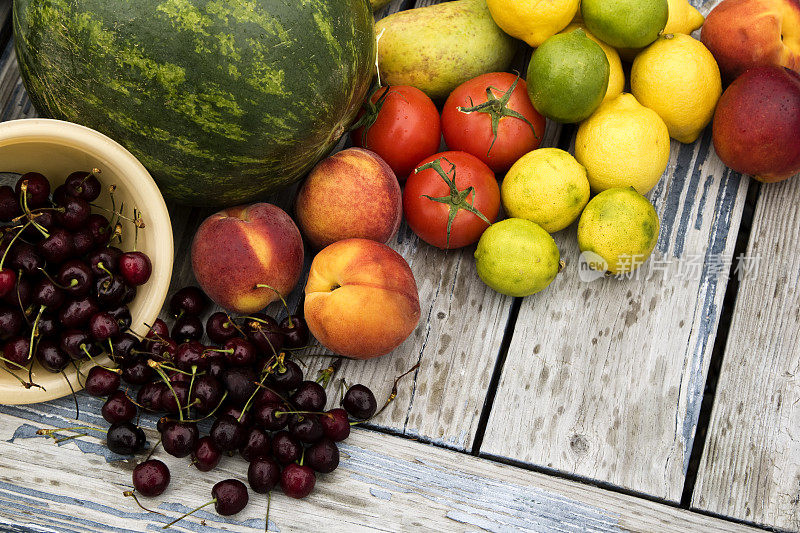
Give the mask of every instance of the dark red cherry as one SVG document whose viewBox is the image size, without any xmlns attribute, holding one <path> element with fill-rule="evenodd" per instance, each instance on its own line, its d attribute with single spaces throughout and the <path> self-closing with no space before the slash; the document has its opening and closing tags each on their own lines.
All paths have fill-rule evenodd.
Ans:
<svg viewBox="0 0 800 533">
<path fill-rule="evenodd" d="M 169 337 L 169 331 L 166 323 L 162 319 L 158 318 L 154 322 L 151 327 L 146 336 L 147 339 L 156 340 L 164 339 Z"/>
<path fill-rule="evenodd" d="M 14 308 L 4 306 L 0 306 L 0 339 L 5 340 L 21 333 L 24 322 L 24 318 L 21 312 Z"/>
<path fill-rule="evenodd" d="M 123 390 L 117 390 L 109 395 L 101 410 L 101 414 L 106 421 L 113 423 L 123 421 L 130 421 L 137 415 L 137 408 Z"/>
<path fill-rule="evenodd" d="M 42 338 L 47 337 L 53 337 L 57 336 L 58 331 L 56 331 L 62 327 L 58 324 L 55 316 L 47 314 L 42 314 L 39 318 L 37 327 L 40 335 Z"/>
<path fill-rule="evenodd" d="M 249 462 L 260 457 L 267 457 L 271 451 L 271 438 L 263 430 L 256 428 L 251 428 L 246 433 L 245 437 L 239 451 L 242 458 Z"/>
<path fill-rule="evenodd" d="M 104 277 L 116 271 L 118 258 L 121 253 L 118 248 L 110 247 L 105 247 L 92 252 L 88 257 L 88 262 L 93 274 L 98 277 Z"/>
<path fill-rule="evenodd" d="M 38 342 L 36 357 L 40 364 L 47 370 L 51 372 L 60 372 L 70 363 L 70 357 L 62 350 L 58 346 L 55 342 L 49 339 L 43 339 Z"/>
<path fill-rule="evenodd" d="M 161 408 L 171 414 L 177 414 L 180 409 L 184 409 L 188 403 L 189 391 L 189 383 L 184 381 L 179 381 L 177 382 L 171 382 L 171 388 L 167 387 L 162 391 L 160 400 Z"/>
<path fill-rule="evenodd" d="M 199 340 L 203 334 L 203 328 L 202 321 L 196 315 L 183 315 L 176 320 L 172 330 L 172 337 L 179 343 Z"/>
<path fill-rule="evenodd" d="M 123 421 L 112 424 L 108 430 L 106 443 L 108 448 L 113 452 L 122 455 L 133 455 L 143 447 L 146 441 L 145 435 L 142 429 L 127 421 Z"/>
<path fill-rule="evenodd" d="M 99 366 L 94 366 L 89 371 L 84 386 L 87 393 L 96 397 L 104 397 L 109 395 L 118 389 L 120 384 L 120 374 Z"/>
<path fill-rule="evenodd" d="M 274 456 L 279 463 L 286 465 L 294 462 L 300 459 L 302 452 L 302 446 L 300 442 L 286 431 L 280 431 L 273 436 L 272 446 Z"/>
<path fill-rule="evenodd" d="M 30 341 L 28 337 L 14 337 L 5 343 L 2 355 L 7 360 L 6 365 L 9 369 L 17 370 L 21 367 L 26 367 L 30 359 Z"/>
<path fill-rule="evenodd" d="M 234 479 L 229 479 L 216 483 L 212 489 L 212 496 L 215 500 L 215 509 L 218 514 L 224 516 L 228 516 L 236 514 L 245 508 L 248 502 L 249 498 L 246 486 L 241 481 Z"/>
<path fill-rule="evenodd" d="M 37 244 L 37 250 L 41 257 L 50 264 L 61 264 L 71 257 L 75 253 L 75 249 L 73 245 L 73 236 L 65 230 L 60 228 L 56 228 L 50 232 L 50 236 L 44 239 Z"/>
<path fill-rule="evenodd" d="M 237 420 L 245 427 L 249 427 L 251 421 L 250 412 L 248 411 L 243 413 L 241 407 L 228 402 L 218 411 L 218 417 L 227 415 L 232 417 Z"/>
<path fill-rule="evenodd" d="M 20 177 L 17 181 L 15 187 L 15 196 L 21 202 L 21 193 L 23 182 L 26 186 L 27 205 L 29 209 L 32 209 L 45 206 L 48 202 L 50 194 L 50 183 L 44 175 L 34 172 L 28 172 Z"/>
<path fill-rule="evenodd" d="M 93 276 L 91 270 L 87 264 L 80 260 L 74 259 L 63 264 L 56 275 L 56 281 L 71 295 L 76 297 L 86 295 L 91 290 Z"/>
<path fill-rule="evenodd" d="M 228 393 L 228 397 L 232 402 L 243 405 L 250 397 L 256 389 L 256 382 L 257 376 L 254 370 L 250 367 L 233 367 L 225 370 L 222 375 L 222 381 L 224 386 Z"/>
<path fill-rule="evenodd" d="M 155 376 L 155 371 L 149 366 L 144 358 L 140 358 L 124 365 L 122 369 L 122 378 L 127 383 L 135 385 L 143 385 L 152 380 Z"/>
<path fill-rule="evenodd" d="M 18 273 L 15 287 L 3 297 L 3 301 L 15 308 L 20 309 L 25 309 L 31 304 L 32 290 L 31 284 L 26 277 L 20 277 Z"/>
<path fill-rule="evenodd" d="M 153 360 L 158 361 L 175 361 L 178 352 L 180 348 L 176 342 L 170 338 L 164 338 L 164 339 L 154 342 L 150 348 L 150 355 Z M 186 367 L 190 372 L 192 364 L 199 364 L 191 361 L 195 358 L 200 356 L 193 355 L 190 359 L 185 352 L 182 357 L 186 364 Z M 195 352 L 201 352 L 201 345 L 193 349 Z M 189 349 L 188 347 L 183 350 Z"/>
<path fill-rule="evenodd" d="M 210 436 L 206 436 L 199 439 L 192 453 L 192 462 L 199 471 L 206 472 L 213 470 L 218 464 L 221 458 L 221 452 Z"/>
<path fill-rule="evenodd" d="M 277 404 L 256 404 L 252 410 L 255 423 L 266 430 L 273 431 L 282 429 L 287 426 L 289 419 L 289 415 L 284 414 L 278 415 L 276 413 L 284 413 L 287 407 Z"/>
<path fill-rule="evenodd" d="M 223 451 L 231 451 L 239 449 L 242 445 L 246 436 L 244 426 L 236 419 L 231 416 L 224 415 L 217 418 L 211 428 L 210 435 L 219 449 Z"/>
<path fill-rule="evenodd" d="M 50 310 L 54 310 L 60 308 L 66 299 L 65 292 L 61 289 L 51 280 L 45 277 L 40 280 L 35 286 L 33 290 L 33 300 L 34 304 L 45 307 Z"/>
<path fill-rule="evenodd" d="M 199 436 L 199 432 L 196 424 L 192 422 L 173 422 L 166 425 L 161 433 L 162 437 L 162 444 L 165 450 L 169 454 L 179 458 L 188 456 L 194 449 Z"/>
<path fill-rule="evenodd" d="M 137 403 L 145 409 L 152 412 L 158 412 L 164 410 L 162 409 L 161 400 L 163 391 L 168 389 L 164 382 L 146 382 L 139 390 L 137 394 Z"/>
<path fill-rule="evenodd" d="M 68 328 L 76 328 L 88 323 L 91 317 L 100 311 L 98 306 L 88 295 L 74 300 L 67 301 L 59 310 L 58 317 L 62 325 Z"/>
<path fill-rule="evenodd" d="M 174 357 L 174 363 L 179 369 L 190 372 L 193 365 L 200 369 L 206 368 L 207 360 L 204 356 L 206 347 L 198 341 L 190 341 L 179 345 Z"/>
<path fill-rule="evenodd" d="M 281 468 L 279 464 L 271 458 L 265 457 L 258 457 L 251 461 L 248 468 L 248 481 L 252 490 L 257 493 L 264 494 L 270 491 L 280 482 L 281 474 Z"/>
<path fill-rule="evenodd" d="M 324 435 L 324 431 L 318 417 L 312 414 L 293 414 L 289 421 L 289 430 L 291 434 L 303 443 L 313 443 L 319 441 Z"/>
<path fill-rule="evenodd" d="M 252 366 L 256 362 L 258 354 L 255 346 L 246 340 L 238 337 L 230 339 L 224 344 L 223 349 L 220 353 L 225 353 L 225 359 L 230 366 Z"/>
<path fill-rule="evenodd" d="M 302 347 L 307 345 L 309 341 L 309 330 L 304 318 L 296 315 L 291 315 L 291 320 L 287 317 L 283 319 L 279 325 L 281 331 L 284 335 L 284 347 L 293 349 Z"/>
<path fill-rule="evenodd" d="M 291 401 L 299 410 L 310 411 L 319 411 L 323 410 L 327 401 L 325 390 L 320 384 L 313 381 L 303 381 L 291 397 Z"/>
<path fill-rule="evenodd" d="M 194 403 L 195 407 L 199 413 L 206 414 L 213 410 L 217 406 L 221 399 L 222 395 L 222 387 L 217 379 L 209 375 L 203 375 L 196 378 L 192 390 L 192 396 L 189 403 Z"/>
<path fill-rule="evenodd" d="M 123 333 L 116 336 L 111 339 L 112 351 L 112 357 L 117 364 L 122 365 L 130 363 L 137 359 L 136 354 L 131 353 L 134 349 L 138 347 L 139 342 L 136 336 L 129 333 Z"/>
<path fill-rule="evenodd" d="M 287 496 L 298 499 L 304 498 L 312 492 L 315 485 L 316 478 L 313 469 L 308 466 L 302 466 L 295 463 L 287 465 L 284 469 L 281 476 L 281 487 L 283 491 Z"/>
<path fill-rule="evenodd" d="M 178 290 L 170 299 L 169 306 L 170 312 L 175 316 L 191 315 L 198 316 L 202 315 L 205 311 L 209 304 L 208 298 L 202 290 L 195 286 L 188 286 Z"/>
<path fill-rule="evenodd" d="M 93 338 L 98 342 L 102 342 L 120 333 L 119 325 L 114 317 L 110 314 L 106 312 L 99 312 L 91 317 L 89 323 L 89 331 Z"/>
<path fill-rule="evenodd" d="M 332 472 L 338 467 L 340 460 L 340 454 L 337 446 L 330 438 L 324 438 L 306 450 L 305 459 L 305 463 L 314 470 L 321 473 L 328 473 Z"/>
<path fill-rule="evenodd" d="M 346 411 L 355 418 L 360 420 L 364 420 L 373 416 L 377 409 L 377 403 L 374 395 L 369 388 L 360 384 L 352 386 L 346 393 L 342 401 L 342 404 Z"/>
<path fill-rule="evenodd" d="M 125 331 L 131 326 L 132 322 L 132 317 L 129 310 L 127 306 L 123 305 L 120 305 L 115 307 L 109 308 L 107 311 L 116 321 L 119 327 L 120 331 Z"/>
<path fill-rule="evenodd" d="M 257 346 L 262 353 L 269 357 L 279 352 L 282 348 L 284 344 L 284 337 L 275 319 L 262 313 L 256 313 L 244 321 L 244 330 L 248 338 L 253 344 Z"/>
<path fill-rule="evenodd" d="M 9 222 L 16 217 L 22 214 L 22 210 L 19 201 L 19 197 L 10 186 L 5 186 L 0 187 L 0 222 Z"/>
<path fill-rule="evenodd" d="M 72 196 L 83 199 L 88 202 L 92 202 L 98 198 L 101 192 L 102 187 L 96 176 L 92 173 L 80 171 L 82 172 L 74 172 L 67 177 L 64 184 L 67 192 Z"/>
<path fill-rule="evenodd" d="M 93 213 L 87 218 L 86 227 L 92 237 L 93 243 L 93 247 L 100 247 L 100 251 L 107 249 L 105 245 L 108 243 L 112 234 L 112 229 L 108 220 L 102 214 Z"/>
<path fill-rule="evenodd" d="M 267 383 L 277 391 L 285 393 L 297 389 L 303 382 L 303 373 L 301 368 L 294 361 L 288 360 L 284 362 L 283 367 L 278 366 L 268 378 Z"/>
<path fill-rule="evenodd" d="M 231 318 L 225 312 L 216 312 L 210 315 L 206 323 L 206 333 L 211 341 L 218 344 L 223 344 L 228 340 L 236 336 L 238 332 Z"/>
<path fill-rule="evenodd" d="M 11 269 L 7 268 L 2 268 L 0 271 L 0 298 L 4 297 L 9 294 L 11 294 L 14 289 L 16 284 L 17 278 L 15 271 Z"/>
<path fill-rule="evenodd" d="M 71 238 L 75 256 L 83 257 L 95 247 L 94 237 L 89 229 L 84 227 L 73 232 Z"/>
<path fill-rule="evenodd" d="M 320 416 L 320 423 L 322 424 L 324 433 L 326 437 L 336 442 L 344 441 L 350 435 L 351 427 L 347 413 L 343 408 L 335 408 Z"/>
<path fill-rule="evenodd" d="M 135 286 L 140 286 L 148 281 L 152 272 L 152 265 L 149 257 L 142 252 L 136 251 L 123 253 L 119 258 L 118 263 L 119 273 L 128 285 Z"/>
<path fill-rule="evenodd" d="M 119 306 L 126 293 L 127 288 L 121 277 L 116 275 L 112 276 L 106 276 L 94 278 L 93 294 L 97 299 L 98 303 L 106 308 L 111 307 Z"/>
<path fill-rule="evenodd" d="M 56 214 L 56 221 L 68 230 L 77 230 L 83 227 L 86 223 L 91 213 L 91 208 L 88 202 L 80 198 L 70 196 L 58 204 L 65 210 Z"/>
<path fill-rule="evenodd" d="M 24 273 L 31 274 L 35 273 L 44 266 L 44 260 L 38 253 L 34 246 L 23 242 L 20 242 L 13 247 L 7 259 L 11 261 L 11 266 L 18 270 L 22 270 Z"/>
<path fill-rule="evenodd" d="M 168 468 L 162 461 L 155 459 L 149 459 L 137 465 L 133 471 L 133 484 L 136 491 L 146 497 L 153 497 L 161 495 L 166 489 L 170 482 L 170 472 Z"/>
<path fill-rule="evenodd" d="M 287 402 L 274 390 L 268 387 L 261 387 L 255 397 L 253 402 L 256 406 L 260 405 L 271 404 L 283 404 Z"/>
</svg>

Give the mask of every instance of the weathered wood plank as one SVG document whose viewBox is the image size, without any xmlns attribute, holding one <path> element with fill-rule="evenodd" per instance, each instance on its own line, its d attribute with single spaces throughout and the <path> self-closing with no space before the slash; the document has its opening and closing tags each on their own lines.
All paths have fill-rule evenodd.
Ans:
<svg viewBox="0 0 800 533">
<path fill-rule="evenodd" d="M 703 389 L 748 182 L 725 168 L 713 152 L 710 127 L 696 144 L 688 146 L 673 142 L 670 162 L 664 178 L 650 194 L 663 222 L 658 246 L 648 265 L 632 279 L 581 281 L 575 225 L 554 236 L 568 265 L 548 290 L 523 301 L 482 447 L 482 454 L 509 458 L 613 484 L 672 501 L 680 500 L 701 404 Z M 718 2 L 714 0 L 701 6 L 705 13 Z"/>
<path fill-rule="evenodd" d="M 718 384 L 709 430 L 692 501 L 693 507 L 777 528 L 800 531 L 800 300 L 797 295 L 800 290 L 800 175 L 780 184 L 763 185 L 755 213 L 747 254 L 755 271 L 741 281 Z"/>
<path fill-rule="evenodd" d="M 272 500 L 269 531 L 476 531 L 561 531 L 565 532 L 678 531 L 746 532 L 754 529 L 709 517 L 492 462 L 396 437 L 357 428 L 342 448 L 342 463 L 334 473 L 319 477 L 315 492 L 306 500 L 293 500 L 276 491 Z M 171 485 L 162 496 L 142 502 L 166 516 L 144 513 L 121 494 L 130 488 L 130 475 L 135 462 L 113 455 L 103 446 L 102 438 L 84 437 L 56 445 L 53 441 L 34 434 L 41 427 L 66 427 L 74 423 L 71 399 L 66 398 L 37 406 L 0 406 L 0 529 L 7 524 L 62 531 L 149 531 L 159 528 L 176 516 L 209 500 L 211 485 L 224 478 L 244 479 L 245 462 L 238 458 L 225 458 L 217 469 L 201 477 L 185 460 L 172 458 L 158 448 L 154 456 L 168 463 L 172 476 Z M 265 497 L 251 492 L 251 504 L 240 514 L 224 519 L 206 509 L 177 525 L 174 529 L 207 533 L 221 531 L 256 531 L 264 529 Z M 89 408 L 80 418 L 84 423 L 105 425 L 99 414 L 100 400 L 81 394 L 81 403 Z M 151 416 L 146 421 L 150 442 L 154 441 Z"/>
</svg>

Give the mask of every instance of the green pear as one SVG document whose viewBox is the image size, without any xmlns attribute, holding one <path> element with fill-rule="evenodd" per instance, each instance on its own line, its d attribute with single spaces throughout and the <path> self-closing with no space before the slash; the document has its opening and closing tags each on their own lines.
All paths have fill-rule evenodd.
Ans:
<svg viewBox="0 0 800 533">
<path fill-rule="evenodd" d="M 380 20 L 376 25 L 376 34 L 378 38 L 378 62 L 382 85 L 410 85 L 418 88 L 434 99 L 446 98 L 451 91 L 464 82 L 485 73 L 507 70 L 517 48 L 517 41 L 503 32 L 492 19 L 485 0 L 454 0 L 431 6 L 402 11 Z"/>
</svg>

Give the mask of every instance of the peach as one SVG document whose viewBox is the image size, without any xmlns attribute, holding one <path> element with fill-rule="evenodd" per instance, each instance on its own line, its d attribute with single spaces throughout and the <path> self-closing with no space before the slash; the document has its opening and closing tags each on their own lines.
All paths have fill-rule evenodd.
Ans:
<svg viewBox="0 0 800 533">
<path fill-rule="evenodd" d="M 409 265 L 398 253 L 385 245 L 371 240 L 354 238 L 339 241 L 323 249 L 313 260 L 305 290 L 305 317 L 310 331 L 322 345 L 339 354 L 356 359 L 367 359 L 387 354 L 399 346 L 415 330 L 420 318 L 420 307 L 417 286 Z"/>
<path fill-rule="evenodd" d="M 304 255 L 302 239 L 299 230 L 287 213 L 277 206 L 266 203 L 256 203 L 226 209 L 210 216 L 199 227 L 192 243 L 192 265 L 196 279 L 205 292 L 217 303 L 227 310 L 242 314 L 248 314 L 259 310 L 278 299 L 278 294 L 267 288 L 257 288 L 258 284 L 267 284 L 285 296 L 296 286 L 302 272 Z"/>
<path fill-rule="evenodd" d="M 780 65 L 795 70 L 800 70 L 800 0 L 724 0 L 709 13 L 702 28 L 701 40 L 712 53 L 717 61 L 724 79 L 731 81 L 750 67 L 762 65 Z"/>
<path fill-rule="evenodd" d="M 402 197 L 399 183 L 392 169 L 376 154 L 368 150 L 350 147 L 320 162 L 311 172 L 301 187 L 296 198 L 295 211 L 299 226 L 309 242 L 315 248 L 320 249 L 334 242 L 348 238 L 363 238 L 385 243 L 395 235 L 399 228 L 402 215 Z"/>
<path fill-rule="evenodd" d="M 713 123 L 713 139 L 715 148 L 721 160 L 732 169 L 742 173 L 754 175 L 759 181 L 772 182 L 784 180 L 800 171 L 800 75 L 783 67 L 771 66 L 762 66 L 749 69 L 739 77 L 727 88 L 718 102 Z"/>
</svg>

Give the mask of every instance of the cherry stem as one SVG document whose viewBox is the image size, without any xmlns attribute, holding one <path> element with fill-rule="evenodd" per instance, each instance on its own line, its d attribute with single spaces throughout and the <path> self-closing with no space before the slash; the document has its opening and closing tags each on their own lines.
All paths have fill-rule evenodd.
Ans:
<svg viewBox="0 0 800 533">
<path fill-rule="evenodd" d="M 41 267 L 37 267 L 38 270 L 52 283 L 58 288 L 66 290 L 70 288 L 66 286 L 62 285 L 55 281 L 52 277 L 45 269 Z M 77 284 L 77 280 L 73 279 L 74 284 Z M 70 285 L 73 286 L 75 285 Z"/>
<path fill-rule="evenodd" d="M 31 223 L 27 221 L 11 240 L 7 246 L 0 261 L 0 270 L 4 270 L 3 269 L 4 262 L 8 253 L 12 247 L 14 243 Z"/>
<path fill-rule="evenodd" d="M 380 410 L 367 419 L 360 421 L 355 422 L 351 422 L 351 426 L 360 424 L 366 422 L 375 418 L 381 414 L 389 405 L 396 397 L 398 393 L 398 384 L 400 380 L 420 367 L 420 363 L 415 364 L 415 365 L 395 379 L 391 392 L 385 403 Z"/>
<path fill-rule="evenodd" d="M 271 286 L 267 284 L 257 284 L 255 288 L 266 288 L 271 290 L 277 294 L 283 305 L 287 313 L 288 323 L 289 329 L 294 328 L 293 322 L 291 317 L 291 313 L 287 303 L 282 294 L 277 290 Z"/>
<path fill-rule="evenodd" d="M 2 356 L 0 356 L 0 361 L 7 363 L 7 364 L 12 365 L 18 368 L 18 369 L 25 370 L 27 369 L 27 367 L 14 361 L 12 361 Z"/>
<path fill-rule="evenodd" d="M 98 262 L 96 266 L 102 271 L 109 275 L 108 276 L 113 278 L 113 274 L 105 265 L 101 260 L 100 262 Z"/>
<path fill-rule="evenodd" d="M 37 430 L 36 434 L 44 436 L 51 437 L 55 434 L 62 431 L 71 431 L 73 432 L 77 431 L 90 430 L 99 432 L 106 433 L 106 431 L 99 428 L 94 427 L 90 426 L 78 426 L 74 427 L 63 428 L 45 429 L 41 429 Z"/>
<path fill-rule="evenodd" d="M 33 355 L 34 341 L 38 334 L 38 325 L 42 315 L 46 308 L 46 306 L 42 305 L 32 326 L 31 335 L 29 345 L 29 349 L 28 360 L 31 361 L 33 360 Z"/>
<path fill-rule="evenodd" d="M 176 401 L 176 404 L 178 408 L 178 413 L 180 422 L 184 423 L 183 410 L 181 406 L 180 401 L 169 379 L 162 369 L 160 364 L 152 360 L 148 360 L 148 365 L 156 371 L 167 386 L 171 392 Z"/>
<path fill-rule="evenodd" d="M 134 491 L 124 491 L 122 496 L 128 497 L 132 497 L 137 505 L 137 506 L 146 511 L 152 513 L 164 516 L 163 513 L 149 509 L 143 506 L 139 501 Z"/>
<path fill-rule="evenodd" d="M 307 411 L 274 411 L 275 416 L 281 416 L 295 414 L 300 415 L 307 414 L 305 415 L 311 414 L 316 415 L 325 416 L 333 420 L 334 416 L 330 414 L 325 412 Z"/>
<path fill-rule="evenodd" d="M 241 413 L 237 420 L 239 422 L 241 422 L 244 416 L 251 406 L 251 404 L 258 392 L 259 387 L 263 385 L 264 382 L 271 373 L 266 373 L 257 384 L 257 386 L 251 395 L 248 399 L 244 407 L 243 408 Z"/>
<path fill-rule="evenodd" d="M 439 158 L 414 170 L 415 174 L 428 169 L 433 169 L 442 179 L 448 186 L 450 190 L 450 194 L 442 197 L 433 197 L 429 195 L 421 195 L 432 201 L 444 204 L 449 206 L 449 212 L 448 216 L 446 245 L 448 250 L 450 240 L 452 224 L 459 211 L 464 210 L 478 217 L 488 225 L 492 225 L 487 217 L 474 207 L 474 201 L 477 194 L 474 187 L 470 186 L 462 191 L 459 191 L 455 183 L 456 177 L 456 166 L 445 157 Z M 444 170 L 441 164 L 442 160 L 446 161 L 452 166 L 452 180 Z M 473 198 L 470 200 L 470 194 Z"/>
<path fill-rule="evenodd" d="M 191 422 L 199 422 L 208 418 L 214 415 L 223 404 L 227 397 L 229 391 L 225 391 L 222 396 L 220 400 L 213 410 L 205 416 L 199 419 L 189 420 L 187 421 Z"/>
<path fill-rule="evenodd" d="M 171 522 L 162 527 L 162 529 L 166 529 L 181 520 L 189 516 L 203 508 L 209 505 L 216 503 L 217 499 L 216 498 L 200 506 L 189 512 L 184 514 Z"/>
<path fill-rule="evenodd" d="M 337 359 L 332 362 L 330 366 L 323 370 L 322 369 L 320 376 L 316 379 L 317 383 L 321 383 L 323 387 L 327 388 L 328 385 L 333 376 L 338 370 L 342 363 L 342 359 Z"/>
<path fill-rule="evenodd" d="M 187 397 L 189 399 L 191 399 L 192 389 L 193 391 L 193 386 L 197 372 L 197 366 L 193 364 L 191 368 L 192 370 L 191 377 Z M 191 416 L 190 407 L 195 404 L 187 401 L 186 411 L 187 416 Z"/>
<path fill-rule="evenodd" d="M 85 344 L 81 344 L 80 347 L 82 350 L 95 365 L 100 367 L 108 371 L 113 372 L 120 374 L 121 370 L 117 368 L 117 369 L 107 367 L 98 363 L 88 350 Z"/>
<path fill-rule="evenodd" d="M 61 373 L 68 385 L 71 391 L 71 394 L 75 403 L 76 413 L 75 419 L 78 420 L 80 412 L 79 409 L 79 405 L 75 391 L 72 385 L 63 369 L 62 368 Z"/>
<path fill-rule="evenodd" d="M 156 443 L 151 449 L 147 456 L 146 455 L 145 461 L 149 460 L 155 451 L 162 441 L 162 440 L 161 436 L 158 441 Z"/>
<path fill-rule="evenodd" d="M 271 502 L 271 491 L 267 491 L 267 506 L 265 520 L 265 533 L 268 533 L 269 529 L 269 518 Z"/>
</svg>

